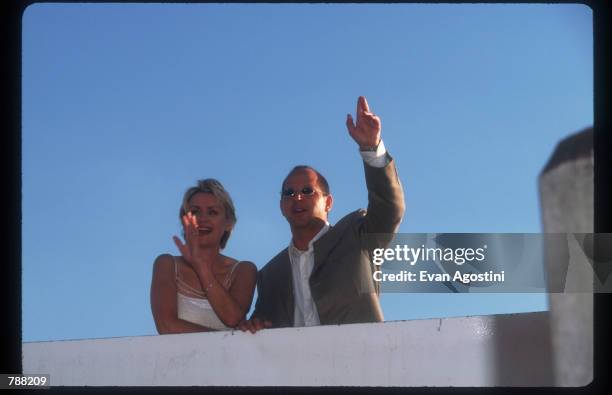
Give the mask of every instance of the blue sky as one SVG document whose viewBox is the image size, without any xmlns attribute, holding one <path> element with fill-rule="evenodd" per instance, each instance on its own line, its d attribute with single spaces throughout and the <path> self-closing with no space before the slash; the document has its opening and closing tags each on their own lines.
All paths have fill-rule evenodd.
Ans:
<svg viewBox="0 0 612 395">
<path fill-rule="evenodd" d="M 354 113 L 357 96 L 366 95 L 372 110 L 382 118 L 382 137 L 397 166 L 405 191 L 407 208 L 400 232 L 541 232 L 537 177 L 559 139 L 593 124 L 593 74 L 592 11 L 584 5 L 557 4 L 490 5 L 393 4 L 33 4 L 23 15 L 22 102 L 23 221 L 22 226 L 23 341 L 145 335 L 156 334 L 149 303 L 152 262 L 159 253 L 178 254 L 170 236 L 181 232 L 177 212 L 183 192 L 199 178 L 217 177 L 233 195 L 239 221 L 224 253 L 262 265 L 288 244 L 291 233 L 278 208 L 278 193 L 283 176 L 296 164 L 311 164 L 328 177 L 335 200 L 330 222 L 368 203 L 360 156 L 344 125 L 346 113 Z M 534 311 L 547 309 L 545 294 L 383 294 L 381 299 L 386 320 Z"/>
</svg>

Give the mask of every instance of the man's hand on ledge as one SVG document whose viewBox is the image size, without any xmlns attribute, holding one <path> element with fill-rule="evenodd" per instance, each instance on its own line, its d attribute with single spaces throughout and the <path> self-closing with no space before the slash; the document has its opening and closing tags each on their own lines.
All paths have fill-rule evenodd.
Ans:
<svg viewBox="0 0 612 395">
<path fill-rule="evenodd" d="M 253 334 L 258 331 L 265 328 L 272 328 L 272 323 L 267 320 L 261 320 L 257 318 L 253 318 L 249 320 L 243 320 L 239 323 L 238 328 L 244 332 L 249 331 Z"/>
</svg>

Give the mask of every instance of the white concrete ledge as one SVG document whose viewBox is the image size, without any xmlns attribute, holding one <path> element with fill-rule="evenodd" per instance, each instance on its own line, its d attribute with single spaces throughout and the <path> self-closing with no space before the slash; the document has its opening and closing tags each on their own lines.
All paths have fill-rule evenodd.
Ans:
<svg viewBox="0 0 612 395">
<path fill-rule="evenodd" d="M 303 328 L 267 329 L 254 335 L 238 331 L 66 341 L 23 343 L 23 373 L 50 374 L 51 386 L 346 386 L 554 386 L 548 328 L 548 312 L 530 313 L 420 320 Z"/>
</svg>

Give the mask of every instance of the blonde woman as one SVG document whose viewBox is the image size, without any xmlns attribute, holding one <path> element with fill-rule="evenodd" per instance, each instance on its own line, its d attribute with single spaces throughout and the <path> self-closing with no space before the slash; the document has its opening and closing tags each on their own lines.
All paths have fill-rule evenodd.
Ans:
<svg viewBox="0 0 612 395">
<path fill-rule="evenodd" d="M 236 327 L 245 316 L 250 307 L 255 289 L 257 269 L 253 263 L 248 261 L 239 261 L 220 253 L 225 246 L 236 222 L 235 210 L 231 198 L 220 182 L 214 179 L 201 180 L 185 192 L 179 213 L 183 226 L 185 244 L 176 235 L 173 238 L 182 256 L 161 255 L 155 259 L 151 289 L 151 307 L 157 330 L 161 334 L 195 332 L 230 329 Z"/>
</svg>

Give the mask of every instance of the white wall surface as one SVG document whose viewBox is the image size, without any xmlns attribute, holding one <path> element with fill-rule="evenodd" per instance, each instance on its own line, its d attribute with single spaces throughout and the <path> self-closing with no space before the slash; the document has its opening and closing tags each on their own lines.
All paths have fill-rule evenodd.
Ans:
<svg viewBox="0 0 612 395">
<path fill-rule="evenodd" d="M 543 386 L 554 385 L 548 329 L 548 312 L 451 318 L 300 328 L 267 329 L 254 334 L 237 331 L 65 341 L 23 343 L 23 373 L 50 374 L 51 386 L 350 386 Z"/>
</svg>

